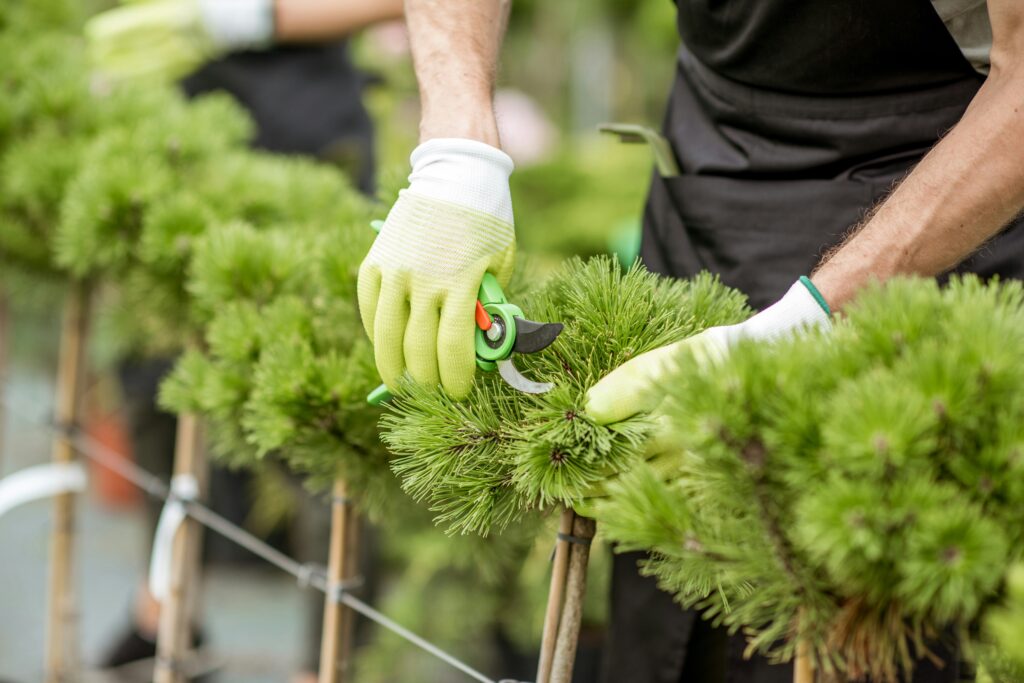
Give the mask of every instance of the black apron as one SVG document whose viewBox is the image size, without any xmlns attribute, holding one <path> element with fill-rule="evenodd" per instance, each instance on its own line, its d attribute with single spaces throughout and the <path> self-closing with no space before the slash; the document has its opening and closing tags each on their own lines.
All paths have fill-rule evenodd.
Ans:
<svg viewBox="0 0 1024 683">
<path fill-rule="evenodd" d="M 232 54 L 204 66 L 185 80 L 182 85 L 190 96 L 217 90 L 227 91 L 242 104 L 255 120 L 257 132 L 252 146 L 269 151 L 310 156 L 339 165 L 359 189 L 372 195 L 374 181 L 373 124 L 361 100 L 366 79 L 350 60 L 346 42 L 322 45 L 279 46 L 269 50 Z"/>
<path fill-rule="evenodd" d="M 664 128 L 682 170 L 677 178 L 654 176 L 645 210 L 641 259 L 651 271 L 674 277 L 689 277 L 705 269 L 719 274 L 725 284 L 744 291 L 758 310 L 777 300 L 800 275 L 809 274 L 827 250 L 837 244 L 960 118 L 984 79 L 967 62 L 928 0 L 677 0 L 682 46 Z M 604 680 L 611 683 L 790 683 L 792 666 L 771 666 L 762 658 L 743 660 L 744 639 L 713 629 L 694 612 L 683 610 L 650 579 L 640 577 L 636 567 L 640 554 L 617 555 L 613 575 L 611 622 Z M 1016 278 L 1024 276 L 1024 229 L 1014 224 L 957 270 Z M 918 683 L 952 683 L 961 679 L 954 642 L 935 645 L 947 663 L 942 670 L 920 661 L 913 680 Z"/>
</svg>

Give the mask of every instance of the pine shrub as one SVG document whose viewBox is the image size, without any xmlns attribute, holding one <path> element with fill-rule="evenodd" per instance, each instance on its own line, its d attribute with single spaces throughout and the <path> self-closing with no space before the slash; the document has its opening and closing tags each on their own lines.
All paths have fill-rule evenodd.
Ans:
<svg viewBox="0 0 1024 683">
<path fill-rule="evenodd" d="M 49 250 L 51 232 L 57 222 L 63 189 L 76 169 L 86 131 L 91 130 L 88 84 L 80 43 L 49 25 L 35 25 L 25 18 L 32 12 L 12 11 L 0 17 L 0 61 L 4 66 L 4 75 L 0 82 L 0 272 L 9 273 L 13 268 L 37 276 L 53 273 Z M 5 3 L 20 7 L 33 3 Z"/>
<path fill-rule="evenodd" d="M 557 387 L 543 395 L 528 395 L 511 388 L 495 373 L 479 373 L 472 395 L 462 403 L 450 400 L 435 387 L 405 386 L 381 422 L 382 437 L 396 457 L 392 465 L 405 490 L 437 513 L 437 520 L 454 531 L 483 533 L 502 528 L 530 510 L 559 503 L 573 507 L 600 490 L 609 480 L 633 467 L 642 456 L 644 439 L 652 425 L 642 416 L 609 426 L 597 426 L 583 412 L 585 392 L 609 371 L 637 354 L 692 335 L 710 326 L 736 322 L 749 314 L 742 296 L 706 274 L 687 281 L 666 281 L 635 266 L 624 274 L 613 260 L 597 258 L 589 261 L 572 260 L 546 284 L 524 294 L 517 302 L 531 319 L 565 323 L 565 329 L 553 345 L 541 353 L 514 358 L 525 375 L 554 383 Z"/>
<path fill-rule="evenodd" d="M 680 357 L 678 369 L 661 386 L 678 445 L 671 479 L 639 467 L 613 486 L 612 496 L 597 508 L 603 529 L 624 548 L 650 549 L 653 554 L 643 569 L 687 606 L 701 608 L 708 619 L 748 633 L 750 648 L 780 659 L 791 657 L 797 638 L 810 643 L 821 667 L 890 682 L 909 671 L 934 637 L 964 632 L 994 598 L 1009 563 L 1019 556 L 1024 528 L 1024 393 L 1024 291 L 1019 283 L 985 284 L 969 276 L 941 289 L 934 281 L 904 280 L 867 290 L 828 336 L 810 334 L 774 345 L 743 344 L 719 367 L 702 371 L 693 358 Z"/>
<path fill-rule="evenodd" d="M 371 346 L 362 332 L 355 301 L 355 279 L 359 264 L 373 237 L 368 225 L 374 209 L 367 201 L 348 198 L 355 191 L 343 185 L 334 188 L 345 208 L 334 207 L 332 214 L 339 222 L 318 227 L 289 225 L 259 229 L 241 220 L 226 224 L 199 237 L 187 285 L 198 315 L 207 320 L 203 345 L 186 353 L 162 389 L 162 403 L 175 411 L 201 413 L 211 428 L 215 452 L 237 465 L 254 466 L 267 456 L 282 457 L 291 468 L 310 477 L 311 485 L 323 487 L 341 476 L 371 510 L 390 494 L 393 483 L 375 425 L 380 410 L 366 404 L 365 395 L 378 384 Z"/>
</svg>

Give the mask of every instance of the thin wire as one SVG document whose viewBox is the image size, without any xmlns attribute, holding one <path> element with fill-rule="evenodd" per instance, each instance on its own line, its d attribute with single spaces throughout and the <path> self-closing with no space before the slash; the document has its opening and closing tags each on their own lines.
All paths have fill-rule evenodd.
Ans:
<svg viewBox="0 0 1024 683">
<path fill-rule="evenodd" d="M 299 583 L 311 586 L 330 597 L 332 601 L 340 602 L 456 669 L 482 683 L 497 683 L 445 651 L 397 623 L 344 590 L 343 586 L 332 587 L 323 571 L 295 560 L 198 502 L 178 499 L 185 508 L 187 514 L 201 524 L 256 555 L 296 578 Z M 76 451 L 104 467 L 113 471 L 151 496 L 166 501 L 176 498 L 167 484 L 161 479 L 124 457 L 121 453 L 94 439 L 77 428 L 37 419 L 12 408 L 11 403 L 0 397 L 0 403 L 6 406 L 9 414 L 42 427 L 69 440 Z"/>
<path fill-rule="evenodd" d="M 403 627 L 359 599 L 344 591 L 339 591 L 333 598 L 341 602 L 360 614 L 402 637 L 430 654 L 482 683 L 495 683 L 490 679 L 416 634 Z"/>
</svg>

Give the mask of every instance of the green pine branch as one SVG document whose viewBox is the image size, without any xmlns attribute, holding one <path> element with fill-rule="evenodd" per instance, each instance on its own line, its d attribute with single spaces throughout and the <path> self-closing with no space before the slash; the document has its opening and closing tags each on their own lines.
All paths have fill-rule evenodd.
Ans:
<svg viewBox="0 0 1024 683">
<path fill-rule="evenodd" d="M 640 353 L 686 337 L 714 325 L 736 322 L 748 314 L 742 297 L 706 275 L 676 283 L 635 268 L 623 273 L 611 259 L 597 258 L 586 262 L 573 260 L 543 286 L 517 300 L 530 319 L 564 322 L 565 329 L 556 343 L 542 353 L 515 357 L 525 375 L 556 383 L 555 390 L 540 396 L 518 393 L 493 373 L 479 373 L 472 395 L 464 402 L 451 401 L 433 387 L 407 386 L 382 421 L 382 437 L 396 457 L 392 467 L 408 493 L 437 513 L 437 520 L 454 531 L 483 533 L 502 528 L 531 510 L 556 504 L 579 505 L 590 495 L 598 495 L 606 482 L 638 463 L 650 425 L 644 416 L 606 427 L 593 424 L 583 413 L 585 392 L 609 371 Z"/>
</svg>

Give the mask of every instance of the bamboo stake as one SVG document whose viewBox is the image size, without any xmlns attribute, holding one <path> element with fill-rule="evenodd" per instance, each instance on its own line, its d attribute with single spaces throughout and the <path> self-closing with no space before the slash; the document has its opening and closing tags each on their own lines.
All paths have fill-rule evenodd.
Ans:
<svg viewBox="0 0 1024 683">
<path fill-rule="evenodd" d="M 574 514 L 572 510 L 567 508 L 561 512 L 558 531 L 559 536 L 556 542 L 548 599 L 546 609 L 536 683 L 548 683 L 551 673 L 554 657 L 554 652 L 558 630 L 558 624 L 561 614 L 569 560 L 569 542 L 564 538 L 572 533 Z"/>
<path fill-rule="evenodd" d="M 811 658 L 808 646 L 805 642 L 800 642 L 797 647 L 797 652 L 794 667 L 794 683 L 815 683 L 815 678 Z"/>
<path fill-rule="evenodd" d="M 323 631 L 320 659 L 319 683 L 345 683 L 350 677 L 354 623 L 354 615 L 350 609 L 334 599 L 333 588 L 353 579 L 358 572 L 357 533 L 358 520 L 348 495 L 348 489 L 345 481 L 339 480 L 334 484 L 328 564 L 328 590 L 325 600 Z"/>
<path fill-rule="evenodd" d="M 815 683 L 815 677 L 810 647 L 810 644 L 806 641 L 798 639 L 794 664 L 794 683 Z M 800 608 L 798 615 L 798 624 L 802 626 L 805 614 L 804 609 Z M 801 628 L 797 628 L 797 635 L 799 637 Z"/>
<path fill-rule="evenodd" d="M 355 582 L 360 574 L 359 549 L 359 541 L 360 519 L 350 504 L 345 519 L 345 545 L 342 581 Z M 352 676 L 352 655 L 355 639 L 355 622 L 356 614 L 353 609 L 345 608 L 342 612 L 339 658 L 339 668 L 343 677 L 349 680 Z"/>
<path fill-rule="evenodd" d="M 175 535 L 172 545 L 168 595 L 161 605 L 157 644 L 157 656 L 154 677 L 154 683 L 185 683 L 189 678 L 186 668 L 186 655 L 191 647 L 192 626 L 198 601 L 198 585 L 202 532 L 202 526 L 194 519 L 186 518 Z M 175 444 L 174 475 L 192 475 L 198 481 L 201 498 L 205 489 L 208 468 L 200 421 L 194 414 L 184 414 L 179 417 Z"/>
<path fill-rule="evenodd" d="M 5 291 L 0 287 L 0 399 L 6 390 L 9 367 L 9 336 L 10 332 L 9 321 L 10 317 L 9 302 Z M 2 476 L 3 468 L 3 461 L 5 442 L 6 414 L 4 401 L 0 400 L 0 476 Z"/>
<path fill-rule="evenodd" d="M 571 544 L 564 602 L 558 631 L 550 683 L 571 683 L 582 619 L 583 603 L 586 588 L 587 570 L 590 549 L 589 542 L 596 532 L 596 525 L 593 519 L 575 515 L 572 527 L 574 537 L 579 540 Z"/>
<path fill-rule="evenodd" d="M 48 591 L 46 646 L 44 665 L 46 683 L 65 683 L 73 678 L 78 661 L 76 626 L 77 619 L 76 598 L 74 591 L 72 559 L 75 527 L 75 494 L 67 493 L 56 496 L 54 503 L 54 516 L 50 542 L 50 573 Z M 74 428 L 79 420 L 79 399 L 82 392 L 89 313 L 88 308 L 89 293 L 87 285 L 81 282 L 71 283 L 66 299 L 62 322 L 55 399 L 55 419 L 61 428 Z M 59 433 L 53 440 L 52 459 L 59 463 L 71 463 L 75 455 L 68 433 Z"/>
</svg>

